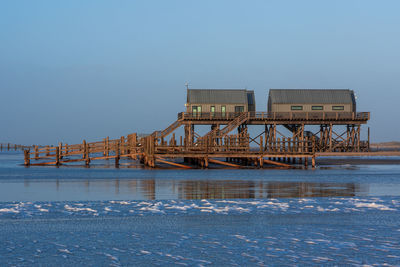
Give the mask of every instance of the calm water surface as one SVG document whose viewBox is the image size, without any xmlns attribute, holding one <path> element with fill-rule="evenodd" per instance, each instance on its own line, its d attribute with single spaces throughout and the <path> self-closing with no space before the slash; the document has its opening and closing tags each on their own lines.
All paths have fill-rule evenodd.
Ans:
<svg viewBox="0 0 400 267">
<path fill-rule="evenodd" d="M 17 152 L 2 152 L 0 156 L 0 201 L 59 201 L 68 200 L 72 201 L 91 200 L 141 200 L 186 199 L 227 199 L 322 197 L 387 196 L 400 196 L 400 165 L 362 165 L 320 166 L 316 170 L 248 169 L 197 169 L 191 170 L 169 169 L 165 170 L 157 169 L 142 169 L 127 163 L 118 169 L 113 168 L 112 163 L 101 162 L 89 168 L 77 166 L 47 167 L 27 167 L 21 166 L 22 154 Z M 99 164 L 104 163 L 105 167 Z"/>
</svg>

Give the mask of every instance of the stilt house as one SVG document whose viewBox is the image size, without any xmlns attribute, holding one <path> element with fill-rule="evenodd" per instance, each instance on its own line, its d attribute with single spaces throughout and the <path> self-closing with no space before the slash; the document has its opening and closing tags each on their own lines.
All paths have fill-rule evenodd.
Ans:
<svg viewBox="0 0 400 267">
<path fill-rule="evenodd" d="M 268 101 L 268 112 L 356 112 L 356 104 L 354 92 L 348 89 L 270 89 Z"/>
<path fill-rule="evenodd" d="M 187 89 L 187 96 L 186 111 L 195 115 L 200 115 L 204 113 L 209 114 L 222 114 L 222 116 L 227 113 L 238 112 L 244 112 L 255 111 L 255 100 L 254 91 L 250 90 L 240 89 Z"/>
</svg>

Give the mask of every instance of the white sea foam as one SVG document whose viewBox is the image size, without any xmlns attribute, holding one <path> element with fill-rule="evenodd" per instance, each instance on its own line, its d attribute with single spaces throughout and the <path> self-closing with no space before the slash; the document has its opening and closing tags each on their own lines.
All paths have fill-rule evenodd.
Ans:
<svg viewBox="0 0 400 267">
<path fill-rule="evenodd" d="M 68 205 L 65 205 L 64 208 L 69 211 L 76 211 L 74 212 L 83 211 L 87 211 L 95 213 L 98 211 L 90 208 L 82 208 L 72 207 Z"/>
<path fill-rule="evenodd" d="M 19 213 L 19 211 L 13 208 L 2 208 L 4 209 L 0 209 L 0 212 L 15 213 Z"/>
<path fill-rule="evenodd" d="M 374 202 L 370 203 L 360 202 L 356 202 L 355 205 L 358 208 L 366 207 L 367 208 L 373 208 L 381 210 L 389 210 L 393 211 L 396 209 L 389 208 L 389 207 L 382 204 L 377 204 Z"/>
</svg>

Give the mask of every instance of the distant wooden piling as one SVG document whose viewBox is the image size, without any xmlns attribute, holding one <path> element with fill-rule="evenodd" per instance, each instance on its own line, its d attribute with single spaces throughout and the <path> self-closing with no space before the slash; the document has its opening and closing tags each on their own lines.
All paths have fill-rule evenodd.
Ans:
<svg viewBox="0 0 400 267">
<path fill-rule="evenodd" d="M 30 157 L 29 150 L 24 150 L 24 164 L 25 166 L 29 166 L 30 164 Z"/>
</svg>

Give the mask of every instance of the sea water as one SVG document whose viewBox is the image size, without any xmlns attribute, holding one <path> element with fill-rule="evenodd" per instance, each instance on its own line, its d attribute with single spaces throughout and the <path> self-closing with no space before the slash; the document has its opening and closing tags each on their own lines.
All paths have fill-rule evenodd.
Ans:
<svg viewBox="0 0 400 267">
<path fill-rule="evenodd" d="M 126 161 L 119 169 L 115 169 L 111 162 L 103 161 L 89 168 L 78 166 L 46 167 L 25 167 L 21 165 L 23 154 L 16 152 L 1 152 L 0 160 L 0 266 L 23 266 L 70 266 L 83 265 L 106 266 L 138 266 L 161 265 L 216 266 L 237 265 L 241 266 L 298 265 L 400 265 L 400 165 L 360 165 L 318 166 L 317 170 L 247 169 L 198 169 L 190 170 L 168 169 L 143 169 Z"/>
</svg>

